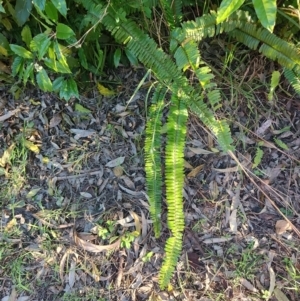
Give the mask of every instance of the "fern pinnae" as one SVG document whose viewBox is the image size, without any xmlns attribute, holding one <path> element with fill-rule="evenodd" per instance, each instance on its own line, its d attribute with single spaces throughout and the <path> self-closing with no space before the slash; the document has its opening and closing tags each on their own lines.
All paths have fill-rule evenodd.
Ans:
<svg viewBox="0 0 300 301">
<path fill-rule="evenodd" d="M 166 252 L 165 257 L 160 273 L 160 285 L 163 289 L 169 282 L 172 275 L 182 248 L 182 235 L 184 228 L 183 194 L 184 178 L 184 159 L 183 157 L 185 144 L 186 130 L 186 124 L 188 115 L 186 106 L 182 100 L 177 95 L 173 94 L 171 98 L 171 102 L 167 125 L 167 142 L 165 152 L 165 172 L 166 194 L 166 201 L 168 208 L 168 214 L 167 221 L 172 237 L 167 240 L 165 251 Z"/>
<path fill-rule="evenodd" d="M 161 120 L 163 111 L 165 94 L 166 90 L 159 85 L 156 89 L 152 98 L 152 105 L 150 106 L 146 129 L 145 148 L 145 165 L 147 189 L 148 194 L 149 198 L 150 208 L 150 215 L 153 221 L 154 232 L 156 237 L 160 237 L 161 227 L 161 207 L 162 185 L 161 155 L 161 132 L 162 124 Z"/>
<path fill-rule="evenodd" d="M 165 248 L 166 254 L 165 258 L 164 259 L 163 264 L 160 270 L 159 277 L 159 284 L 161 289 L 162 289 L 166 288 L 169 283 L 172 276 L 175 268 L 182 249 L 182 235 L 178 234 L 175 236 L 173 236 L 167 239 Z"/>
<path fill-rule="evenodd" d="M 300 95 L 300 79 L 296 72 L 293 71 L 295 70 L 285 69 L 284 70 L 284 75 L 288 81 L 289 81 L 296 92 L 296 93 Z"/>
</svg>

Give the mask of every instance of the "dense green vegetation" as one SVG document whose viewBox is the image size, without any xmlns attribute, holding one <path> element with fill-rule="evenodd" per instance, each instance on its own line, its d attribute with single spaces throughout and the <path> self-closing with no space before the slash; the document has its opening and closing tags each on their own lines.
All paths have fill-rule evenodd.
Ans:
<svg viewBox="0 0 300 301">
<path fill-rule="evenodd" d="M 284 75 L 298 93 L 300 93 L 300 60 L 297 39 L 299 32 L 299 26 L 293 14 L 297 7 L 297 1 L 280 1 L 280 8 L 275 1 L 253 0 L 252 2 L 224 0 L 220 3 L 216 1 L 176 1 L 154 0 L 126 1 L 78 0 L 74 1 L 58 0 L 21 0 L 13 1 L 5 0 L 0 2 L 0 52 L 1 66 L 0 79 L 5 83 L 12 85 L 11 91 L 18 97 L 23 85 L 36 85 L 45 92 L 57 92 L 62 99 L 68 100 L 74 97 L 78 98 L 80 85 L 89 79 L 89 72 L 97 76 L 105 76 L 105 68 L 117 67 L 121 64 L 141 64 L 153 73 L 157 81 L 153 93 L 147 124 L 145 146 L 145 164 L 151 216 L 153 220 L 155 236 L 159 238 L 161 229 L 161 199 L 163 183 L 166 188 L 166 201 L 168 208 L 168 217 L 167 222 L 171 235 L 165 246 L 166 256 L 160 274 L 160 285 L 162 289 L 168 285 L 182 248 L 182 237 L 184 229 L 183 192 L 184 176 L 183 172 L 184 162 L 183 158 L 188 110 L 196 114 L 215 135 L 223 152 L 230 152 L 233 148 L 229 125 L 225 121 L 217 119 L 214 114 L 222 105 L 222 98 L 210 66 L 202 59 L 199 44 L 202 40 L 223 34 L 235 41 L 242 43 L 250 49 L 257 50 L 268 58 L 278 62 L 284 69 Z M 164 177 L 162 175 L 161 149 L 162 119 L 163 109 L 168 105 L 167 135 L 165 148 Z M 274 73 L 272 84 L 273 90 L 278 82 L 278 73 Z"/>
</svg>

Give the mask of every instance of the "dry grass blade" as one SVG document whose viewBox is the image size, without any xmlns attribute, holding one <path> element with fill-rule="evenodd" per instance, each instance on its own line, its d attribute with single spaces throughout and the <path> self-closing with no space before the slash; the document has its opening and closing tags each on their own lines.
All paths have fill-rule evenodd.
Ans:
<svg viewBox="0 0 300 301">
<path fill-rule="evenodd" d="M 300 232 L 293 224 L 281 211 L 275 203 L 266 193 L 262 188 L 257 185 L 257 184 L 250 175 L 250 171 L 245 168 L 239 161 L 237 157 L 234 155 L 232 151 L 229 151 L 230 156 L 234 159 L 243 171 L 248 177 L 249 179 L 258 189 L 272 205 L 276 210 L 284 219 L 290 226 L 291 228 L 298 236 L 300 239 Z M 261 182 L 262 182 L 262 180 L 258 178 Z"/>
</svg>

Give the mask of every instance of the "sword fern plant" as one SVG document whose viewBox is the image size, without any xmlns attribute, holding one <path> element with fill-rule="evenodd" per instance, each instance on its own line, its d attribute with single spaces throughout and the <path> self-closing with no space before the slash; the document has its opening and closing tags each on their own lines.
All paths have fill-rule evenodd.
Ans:
<svg viewBox="0 0 300 301">
<path fill-rule="evenodd" d="M 298 92 L 299 90 L 299 72 L 300 60 L 299 53 L 296 47 L 282 40 L 267 30 L 256 25 L 248 14 L 242 11 L 237 11 L 221 23 L 217 24 L 217 15 L 212 13 L 197 18 L 193 21 L 183 22 L 180 27 L 175 27 L 179 19 L 170 18 L 171 7 L 165 9 L 170 24 L 173 29 L 170 35 L 169 51 L 165 52 L 145 33 L 131 20 L 126 17 L 123 10 L 116 7 L 112 3 L 107 14 L 103 19 L 103 23 L 119 43 L 125 44 L 131 53 L 135 55 L 144 66 L 152 70 L 158 82 L 153 95 L 147 122 L 145 145 L 145 168 L 147 176 L 147 185 L 150 202 L 150 213 L 153 220 L 155 236 L 159 238 L 161 230 L 161 204 L 163 183 L 165 185 L 166 203 L 168 209 L 167 222 L 171 235 L 166 244 L 165 249 L 166 255 L 160 273 L 159 281 L 161 288 L 166 288 L 171 278 L 182 248 L 182 239 L 184 228 L 183 193 L 184 177 L 184 148 L 188 110 L 196 114 L 215 135 L 221 148 L 226 152 L 232 150 L 232 141 L 229 127 L 225 121 L 215 119 L 214 110 L 221 102 L 221 94 L 213 80 L 214 76 L 208 66 L 201 59 L 198 42 L 207 37 L 213 37 L 221 33 L 225 32 L 252 49 L 257 49 L 267 57 L 277 61 L 286 68 L 285 75 Z M 162 119 L 163 109 L 169 102 L 168 109 L 166 143 L 164 151 L 162 145 Z M 186 75 L 186 70 L 190 70 L 197 79 L 197 85 L 191 83 Z M 164 179 L 162 175 L 162 153 L 165 153 L 164 168 Z"/>
<path fill-rule="evenodd" d="M 296 91 L 300 94 L 300 62 L 299 49 L 271 33 L 274 27 L 276 14 L 276 1 L 253 1 L 257 15 L 264 29 L 245 12 L 237 10 L 245 1 L 223 0 L 218 13 L 206 14 L 192 21 L 182 22 L 184 14 L 184 5 L 191 4 L 191 0 L 175 0 L 171 1 L 161 0 L 112 0 L 108 1 L 98 0 L 76 0 L 72 11 L 83 7 L 86 11 L 82 17 L 75 18 L 75 30 L 56 20 L 43 13 L 46 1 L 17 0 L 18 14 L 13 13 L 13 19 L 21 14 L 20 25 L 24 24 L 34 6 L 38 16 L 45 19 L 46 33 L 42 34 L 43 42 L 39 33 L 33 40 L 28 26 L 22 32 L 22 38 L 33 53 L 20 46 L 11 44 L 10 50 L 17 56 L 12 66 L 13 74 L 18 75 L 26 83 L 29 78 L 33 81 L 35 61 L 65 75 L 56 79 L 53 86 L 45 70 L 37 70 L 37 80 L 46 91 L 59 90 L 63 92 L 62 96 L 69 99 L 73 94 L 77 95 L 77 87 L 70 69 L 57 41 L 51 42 L 50 38 L 60 39 L 73 46 L 76 33 L 92 24 L 87 33 L 102 33 L 104 29 L 111 33 L 116 42 L 124 46 L 125 52 L 138 59 L 146 68 L 151 69 L 158 83 L 153 94 L 146 127 L 145 152 L 145 165 L 148 193 L 150 200 L 150 212 L 154 227 L 155 236 L 159 237 L 162 229 L 161 208 L 163 185 L 165 185 L 166 202 L 168 211 L 167 224 L 171 234 L 165 245 L 166 255 L 160 273 L 159 281 L 161 288 L 166 288 L 171 278 L 182 248 L 182 239 L 184 228 L 183 192 L 184 178 L 184 151 L 187 119 L 189 110 L 198 116 L 202 121 L 215 135 L 222 150 L 226 152 L 232 150 L 232 141 L 228 124 L 222 120 L 217 120 L 214 113 L 216 109 L 222 105 L 222 98 L 211 70 L 201 59 L 201 55 L 198 45 L 203 38 L 211 38 L 222 33 L 228 34 L 235 40 L 244 44 L 251 49 L 257 50 L 272 60 L 277 60 L 284 68 L 284 74 Z M 156 8 L 160 9 L 169 39 L 163 43 L 164 50 L 149 36 L 150 32 L 143 30 L 143 25 L 135 23 L 133 18 L 142 19 L 138 12 L 142 12 L 144 24 L 151 19 L 152 11 Z M 166 142 L 165 147 L 162 146 L 162 123 L 163 109 L 168 107 Z M 99 70 L 89 66 L 84 50 L 79 48 L 78 53 L 81 65 L 88 70 Z M 66 17 L 67 7 L 65 0 L 58 0 L 57 10 L 52 4 L 52 9 Z M 5 1 L 5 7 L 0 0 L 0 15 L 13 11 L 9 1 Z M 2 48 L 8 43 L 2 34 L 0 38 L 0 55 L 8 55 Z M 96 37 L 98 58 L 104 56 Z M 164 153 L 164 177 L 162 173 L 163 168 L 161 157 Z M 51 33 L 55 24 L 56 34 Z M 193 82 L 187 75 L 193 74 Z M 195 1 L 195 6 L 202 1 Z M 82 41 L 76 43 L 79 47 Z"/>
</svg>

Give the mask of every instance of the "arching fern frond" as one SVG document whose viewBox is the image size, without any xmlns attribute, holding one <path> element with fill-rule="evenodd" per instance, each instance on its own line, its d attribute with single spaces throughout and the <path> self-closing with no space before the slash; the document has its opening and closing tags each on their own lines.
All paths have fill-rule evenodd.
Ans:
<svg viewBox="0 0 300 301">
<path fill-rule="evenodd" d="M 159 85 L 156 89 L 152 98 L 152 105 L 150 106 L 146 129 L 145 146 L 145 165 L 147 188 L 150 206 L 150 215 L 153 221 L 154 232 L 156 237 L 160 237 L 161 227 L 161 208 L 162 186 L 161 154 L 161 130 L 162 124 L 161 119 L 164 105 L 164 101 L 166 90 Z"/>
<path fill-rule="evenodd" d="M 169 86 L 172 81 L 176 81 L 182 85 L 187 85 L 187 80 L 183 76 L 169 56 L 162 50 L 158 48 L 154 40 L 152 39 L 141 30 L 138 27 L 132 20 L 128 20 L 123 16 L 117 13 L 110 8 L 108 15 L 103 18 L 103 23 L 108 30 L 112 33 L 117 41 L 121 43 L 127 44 L 128 49 L 147 67 L 152 70 L 161 83 Z"/>
<path fill-rule="evenodd" d="M 255 50 L 259 47 L 259 51 L 272 60 L 277 60 L 280 64 L 289 69 L 293 69 L 296 64 L 300 64 L 300 57 L 299 52 L 295 46 L 279 38 L 264 28 L 259 28 L 250 22 L 251 20 L 248 14 L 244 12 L 238 11 L 224 22 L 220 24 L 216 25 L 216 18 L 215 14 L 207 15 L 198 18 L 194 21 L 184 22 L 181 29 L 177 29 L 171 34 L 172 42 L 172 51 L 175 51 L 177 45 L 183 44 L 192 38 L 195 41 L 200 41 L 204 38 L 213 36 L 222 32 L 228 32 L 240 42 L 252 49 Z"/>
<path fill-rule="evenodd" d="M 273 60 L 277 60 L 280 64 L 289 69 L 292 69 L 295 65 L 300 63 L 299 51 L 297 50 L 295 46 L 279 38 L 275 35 L 271 33 L 267 30 L 263 28 L 258 28 L 252 24 L 245 24 L 245 25 L 234 30 L 230 34 L 233 36 L 239 41 L 243 43 L 250 48 L 256 50 L 261 42 L 261 45 L 259 51 L 267 57 Z"/>
<path fill-rule="evenodd" d="M 296 93 L 300 95 L 300 80 L 299 75 L 296 74 L 293 70 L 285 69 L 284 70 L 284 75 L 288 81 L 289 81 L 296 92 Z"/>
<path fill-rule="evenodd" d="M 173 94 L 172 96 L 169 114 L 167 124 L 167 143 L 165 153 L 165 172 L 166 194 L 166 201 L 168 208 L 168 216 L 167 221 L 172 237 L 167 240 L 165 251 L 166 252 L 165 257 L 160 273 L 159 280 L 161 288 L 165 288 L 169 282 L 172 275 L 182 248 L 182 235 L 184 228 L 183 194 L 184 178 L 184 157 L 183 159 L 186 133 L 186 123 L 188 115 L 186 106 L 182 100 Z"/>
</svg>

